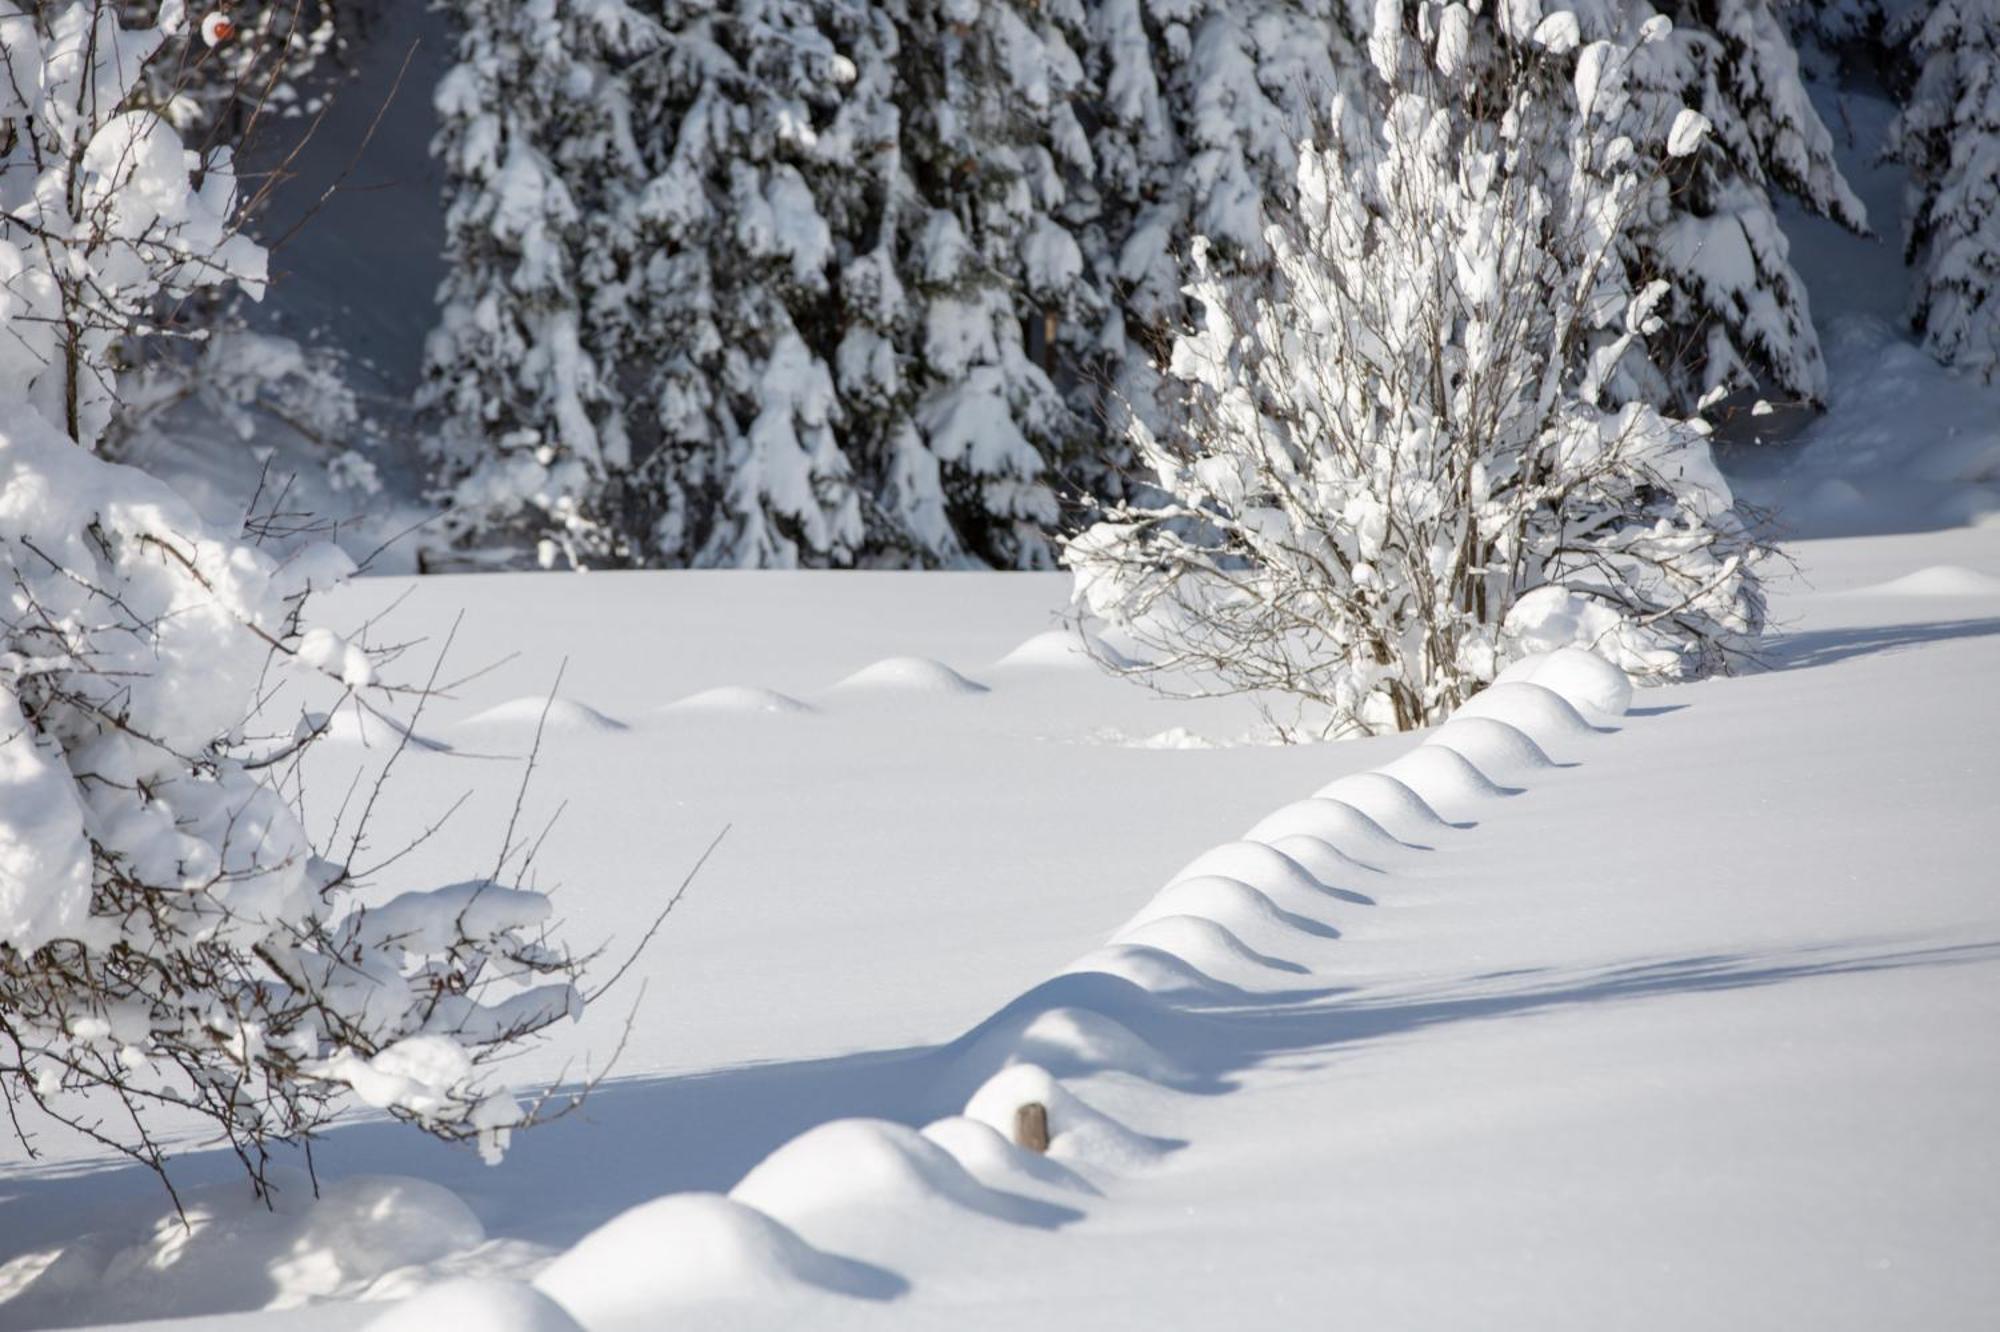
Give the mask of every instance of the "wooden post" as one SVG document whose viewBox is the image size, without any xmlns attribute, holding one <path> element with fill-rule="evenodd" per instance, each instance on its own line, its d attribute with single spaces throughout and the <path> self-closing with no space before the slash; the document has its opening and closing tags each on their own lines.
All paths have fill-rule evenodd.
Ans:
<svg viewBox="0 0 2000 1332">
<path fill-rule="evenodd" d="M 1037 1154 L 1046 1154 L 1050 1144 L 1050 1135 L 1046 1108 L 1039 1102 L 1028 1102 L 1018 1108 L 1015 1116 L 1014 1137 L 1018 1145 Z"/>
</svg>

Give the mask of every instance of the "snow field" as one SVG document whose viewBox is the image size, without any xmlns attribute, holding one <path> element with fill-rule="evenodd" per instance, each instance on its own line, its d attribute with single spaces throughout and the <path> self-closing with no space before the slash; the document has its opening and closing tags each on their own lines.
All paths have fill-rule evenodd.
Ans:
<svg viewBox="0 0 2000 1332">
<path fill-rule="evenodd" d="M 1384 770 L 1343 777 L 1252 838 L 1220 844 L 1186 864 L 1102 946 L 927 1057 L 931 1090 L 918 1096 L 945 1113 L 920 1131 L 886 1119 L 832 1119 L 773 1150 L 726 1194 L 671 1194 L 617 1215 L 550 1262 L 533 1280 L 533 1292 L 496 1281 L 440 1286 L 368 1324 L 374 1330 L 407 1328 L 426 1305 L 483 1310 L 537 1332 L 567 1316 L 588 1332 L 623 1332 L 706 1310 L 733 1326 L 832 1316 L 839 1302 L 892 1299 L 922 1277 L 898 1271 L 892 1257 L 919 1236 L 978 1246 L 1013 1227 L 1041 1231 L 1070 1224 L 1125 1177 L 1160 1166 L 1174 1147 L 1094 1105 L 1091 1089 L 1146 1084 L 1184 1093 L 1228 1090 L 1213 1071 L 1231 1032 L 1203 1014 L 1212 1005 L 1266 1005 L 1303 974 L 1325 974 L 1339 945 L 1340 922 L 1396 886 L 1397 871 L 1369 869 L 1361 855 L 1448 855 L 1449 838 L 1469 823 L 1443 818 L 1497 805 L 1508 794 L 1461 747 L 1520 777 L 1548 767 L 1543 745 L 1572 748 L 1608 730 L 1584 721 L 1578 707 L 1617 716 L 1618 693 L 1586 671 L 1558 670 L 1497 689 L 1476 715 L 1454 721 Z M 1049 1132 L 1046 1156 L 1015 1144 L 1017 1116 L 1030 1103 L 1044 1108 Z M 934 680 L 933 672 L 898 670 L 862 674 Z"/>
</svg>

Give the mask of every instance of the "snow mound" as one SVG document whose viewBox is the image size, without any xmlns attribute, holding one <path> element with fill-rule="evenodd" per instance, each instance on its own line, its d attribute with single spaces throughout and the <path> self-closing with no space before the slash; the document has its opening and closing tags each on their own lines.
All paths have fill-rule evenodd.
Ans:
<svg viewBox="0 0 2000 1332">
<path fill-rule="evenodd" d="M 1128 747 L 1152 750 L 1201 750 L 1223 748 L 1224 744 L 1208 738 L 1183 726 L 1175 726 L 1141 739 L 1128 742 Z"/>
<path fill-rule="evenodd" d="M 1335 885 L 1360 881 L 1364 876 L 1379 875 L 1381 871 L 1355 860 L 1321 838 L 1307 834 L 1290 834 L 1266 843 L 1289 858 L 1322 884 L 1326 893 L 1336 899 L 1361 905 L 1375 905 L 1374 899 L 1365 894 Z"/>
<path fill-rule="evenodd" d="M 910 1210 L 966 1211 L 1022 1224 L 1051 1224 L 1074 1215 L 1065 1209 L 985 1187 L 948 1152 L 912 1128 L 888 1121 L 852 1118 L 829 1121 L 792 1139 L 755 1166 L 731 1192 L 730 1198 L 792 1224 L 863 1202 L 893 1208 L 907 1216 Z"/>
<path fill-rule="evenodd" d="M 1338 800 L 1312 797 L 1282 807 L 1265 817 L 1244 834 L 1244 839 L 1271 844 L 1288 836 L 1307 835 L 1327 843 L 1345 855 L 1373 857 L 1392 853 L 1408 848 L 1371 817 L 1353 806 Z"/>
<path fill-rule="evenodd" d="M 1408 845 L 1416 844 L 1412 841 L 1449 826 L 1433 807 L 1406 783 L 1383 772 L 1361 772 L 1341 778 L 1317 791 L 1317 797 L 1347 804 L 1361 811 L 1392 835 Z"/>
<path fill-rule="evenodd" d="M 415 748 L 435 752 L 449 752 L 450 746 L 410 730 L 406 723 L 363 705 L 358 699 L 350 699 L 329 714 L 308 714 L 302 719 L 298 733 L 303 734 L 318 729 L 323 739 L 331 742 L 358 745 L 365 748 L 393 750 L 406 739 Z"/>
<path fill-rule="evenodd" d="M 387 1273 L 444 1259 L 480 1244 L 486 1236 L 479 1221 L 455 1193 L 429 1181 L 399 1176 L 356 1176 L 322 1181 L 318 1200 L 302 1171 L 275 1169 L 272 1210 L 253 1200 L 238 1182 L 183 1194 L 187 1226 L 170 1211 L 118 1233 L 90 1237 L 66 1247 L 53 1261 L 8 1289 L 4 1307 L 8 1326 L 137 1321 L 168 1309 L 185 1318 L 265 1307 L 293 1307 L 317 1300 L 354 1298 Z"/>
<path fill-rule="evenodd" d="M 445 1332 L 449 1329 L 476 1329 L 480 1332 L 584 1332 L 583 1326 L 549 1295 L 522 1283 L 497 1279 L 462 1278 L 435 1284 L 364 1325 L 363 1332 Z"/>
<path fill-rule="evenodd" d="M 666 1196 L 630 1209 L 584 1237 L 535 1277 L 535 1286 L 558 1302 L 592 1332 L 649 1332 L 673 1321 L 662 1313 L 666 1307 L 704 1302 L 763 1299 L 826 1292 L 868 1299 L 887 1299 L 903 1293 L 906 1284 L 893 1273 L 818 1250 L 780 1222 L 744 1202 L 714 1194 L 690 1193 Z M 437 1331 L 472 1324 L 439 1324 Z"/>
<path fill-rule="evenodd" d="M 1177 954 L 1162 948 L 1144 944 L 1119 943 L 1104 945 L 1082 956 L 1065 968 L 1062 974 L 1096 973 L 1115 976 L 1151 993 L 1174 996 L 1194 995 L 1206 999 L 1241 996 L 1242 990 L 1211 977 Z"/>
<path fill-rule="evenodd" d="M 540 725 L 551 731 L 587 732 L 614 732 L 626 730 L 625 724 L 587 705 L 559 697 L 552 700 L 544 696 L 523 696 L 495 705 L 459 723 L 464 726 L 485 726 L 518 728 L 531 731 Z"/>
<path fill-rule="evenodd" d="M 939 1119 L 921 1130 L 923 1136 L 944 1149 L 970 1174 L 988 1188 L 1011 1192 L 1033 1191 L 1037 1187 L 1093 1196 L 1100 1192 L 1069 1167 L 1045 1155 L 1019 1147 L 1006 1133 L 983 1121 L 959 1115 Z"/>
<path fill-rule="evenodd" d="M 1847 594 L 1852 596 L 1931 597 L 1980 597 L 2000 595 L 2000 578 L 1956 565 L 1933 565 L 1889 581 L 1854 589 Z"/>
<path fill-rule="evenodd" d="M 1423 747 L 1447 749 L 1465 759 L 1490 778 L 1506 779 L 1554 768 L 1554 762 L 1528 734 L 1510 723 L 1490 717 L 1469 717 L 1460 715 L 1452 718 L 1425 740 Z"/>
<path fill-rule="evenodd" d="M 963 1117 L 984 1123 L 1003 1136 L 1010 1135 L 1020 1106 L 1038 1103 L 1046 1109 L 1050 1140 L 1048 1158 L 1086 1170 L 1127 1171 L 1153 1164 L 1174 1145 L 1136 1132 L 1087 1104 L 1044 1068 L 1022 1062 L 1000 1070 L 978 1088 L 967 1101 Z"/>
<path fill-rule="evenodd" d="M 1502 671 L 1496 683 L 1529 682 L 1553 690 L 1586 715 L 1591 712 L 1612 718 L 1624 716 L 1631 704 L 1634 688 L 1627 673 L 1605 658 L 1583 648 L 1569 647 L 1521 659 Z"/>
<path fill-rule="evenodd" d="M 1252 950 L 1233 931 L 1203 916 L 1180 914 L 1154 918 L 1141 925 L 1129 925 L 1119 931 L 1115 944 L 1152 949 L 1177 957 L 1202 974 L 1218 977 L 1240 968 L 1301 974 L 1309 970 L 1301 964 Z"/>
<path fill-rule="evenodd" d="M 1197 857 L 1174 876 L 1171 882 L 1208 876 L 1220 876 L 1241 882 L 1262 891 L 1276 901 L 1288 901 L 1302 907 L 1322 906 L 1329 897 L 1328 886 L 1290 857 L 1265 843 L 1250 841 L 1234 841 L 1216 846 Z"/>
<path fill-rule="evenodd" d="M 1382 769 L 1383 774 L 1395 778 L 1416 793 L 1434 809 L 1455 814 L 1466 811 L 1468 807 L 1489 799 L 1519 794 L 1519 788 L 1503 787 L 1492 781 L 1463 755 L 1443 746 L 1427 744 L 1420 745 Z"/>
<path fill-rule="evenodd" d="M 1008 652 L 995 663 L 995 669 L 1029 668 L 1095 670 L 1100 656 L 1114 666 L 1126 665 L 1125 659 L 1099 640 L 1073 630 L 1049 630 L 1030 637 Z"/>
<path fill-rule="evenodd" d="M 1453 714 L 1452 722 L 1464 718 L 1488 718 L 1505 722 L 1519 729 L 1544 748 L 1552 744 L 1599 734 L 1600 729 L 1588 721 L 1568 699 L 1545 685 L 1523 680 L 1495 684 L 1476 695 Z"/>
<path fill-rule="evenodd" d="M 1194 1081 L 1187 1070 L 1123 1022 L 1160 1018 L 1163 1013 L 1154 995 L 1125 978 L 1092 971 L 1059 975 L 1024 993 L 955 1042 L 947 1052 L 960 1086 L 975 1085 L 1010 1063 L 1030 1063 L 1052 1069 L 1061 1076 L 1088 1076 L 1114 1071 L 1169 1086 L 1184 1086 Z"/>
<path fill-rule="evenodd" d="M 1326 938 L 1339 937 L 1336 928 L 1281 908 L 1269 895 L 1232 877 L 1205 875 L 1175 881 L 1163 889 L 1114 936 L 1110 942 L 1133 942 L 1131 932 L 1158 918 L 1175 915 L 1190 915 L 1209 919 L 1241 935 L 1247 930 L 1293 931 Z"/>
<path fill-rule="evenodd" d="M 913 656 L 898 656 L 880 660 L 844 678 L 834 687 L 842 689 L 938 694 L 975 694 L 988 692 L 987 686 L 967 678 L 948 666 L 933 659 Z"/>
<path fill-rule="evenodd" d="M 731 685 L 713 688 L 682 698 L 666 705 L 661 711 L 745 714 L 796 714 L 814 712 L 812 705 L 772 689 L 752 686 Z"/>
</svg>

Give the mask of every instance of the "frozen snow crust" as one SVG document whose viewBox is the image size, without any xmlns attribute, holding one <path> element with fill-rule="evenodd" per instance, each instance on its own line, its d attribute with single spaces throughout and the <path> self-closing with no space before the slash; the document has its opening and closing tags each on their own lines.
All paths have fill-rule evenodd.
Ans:
<svg viewBox="0 0 2000 1332">
<path fill-rule="evenodd" d="M 751 1303 L 793 1309 L 801 1326 L 834 1311 L 828 1302 L 889 1300 L 909 1289 L 909 1277 L 861 1257 L 946 1227 L 976 1243 L 1004 1243 L 1008 1231 L 1058 1228 L 1080 1218 L 1092 1198 L 1157 1165 L 1176 1147 L 1098 1109 L 1092 1089 L 1137 1081 L 1192 1092 L 1226 1092 L 1230 1032 L 1215 1013 L 1273 1005 L 1333 960 L 1341 938 L 1396 887 L 1399 869 L 1449 849 L 1449 839 L 1606 734 L 1629 701 L 1630 691 L 1568 650 L 1530 660 L 1384 769 L 1346 776 L 1191 861 L 1106 942 L 931 1055 L 930 1123 L 921 1130 L 884 1119 L 833 1119 L 777 1148 L 726 1194 L 671 1194 L 623 1212 L 554 1259 L 529 1284 L 487 1279 L 433 1285 L 366 1325 L 378 1332 L 447 1324 L 604 1332 L 731 1320 L 727 1309 Z M 900 659 L 863 672 L 854 686 L 959 690 L 949 669 Z M 1045 1152 L 1021 1145 L 1024 1117 L 1046 1123 Z M 715 707 L 761 707 L 747 692 L 725 691 Z"/>
</svg>

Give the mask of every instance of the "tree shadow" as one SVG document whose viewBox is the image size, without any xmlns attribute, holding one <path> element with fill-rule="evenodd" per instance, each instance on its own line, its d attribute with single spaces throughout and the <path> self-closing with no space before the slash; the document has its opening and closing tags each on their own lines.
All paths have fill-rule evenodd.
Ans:
<svg viewBox="0 0 2000 1332">
<path fill-rule="evenodd" d="M 630 1078 L 602 1084 L 578 1113 L 524 1135 L 499 1167 L 386 1121 L 351 1122 L 328 1133 L 315 1152 L 321 1171 L 406 1174 L 449 1187 L 468 1202 L 491 1234 L 562 1248 L 626 1208 L 670 1192 L 727 1190 L 774 1148 L 830 1118 L 879 1118 L 915 1126 L 957 1111 L 972 1090 L 1017 1054 L 1016 1037 L 1046 1013 L 1101 1017 L 1167 1057 L 1172 1069 L 1158 1079 L 1187 1094 L 1212 1095 L 1232 1089 L 1245 1071 L 1275 1058 L 1322 1054 L 1458 1022 L 1493 1021 L 1575 1006 L 1627 1002 L 1665 994 L 1727 991 L 1896 969 L 1972 964 L 2000 959 L 2000 939 L 1954 944 L 1862 940 L 1766 953 L 1718 953 L 1627 961 L 1598 967 L 1513 969 L 1455 977 L 1415 993 L 1377 996 L 1343 985 L 1251 993 L 1226 985 L 1204 994 L 1164 998 L 1114 975 L 1084 972 L 1059 976 L 1033 988 L 952 1043 Z M 0 1184 L 0 1260 L 70 1241 L 95 1219 L 165 1210 L 152 1176 L 136 1166 L 107 1165 L 19 1170 Z M 1130 1052 L 1105 1041 L 1082 1040 L 1031 1051 L 1065 1079 L 1132 1073 Z M 182 1158 L 176 1178 L 194 1187 L 230 1179 L 236 1167 L 226 1152 L 209 1150 Z M 17 1325 L 0 1302 L 0 1327 Z"/>
<path fill-rule="evenodd" d="M 1789 670 L 1825 666 L 1860 657 L 1911 649 L 1935 642 L 2000 635 L 2000 616 L 1906 624 L 1803 631 L 1781 635 L 1764 649 L 1763 656 L 1772 670 Z"/>
</svg>

